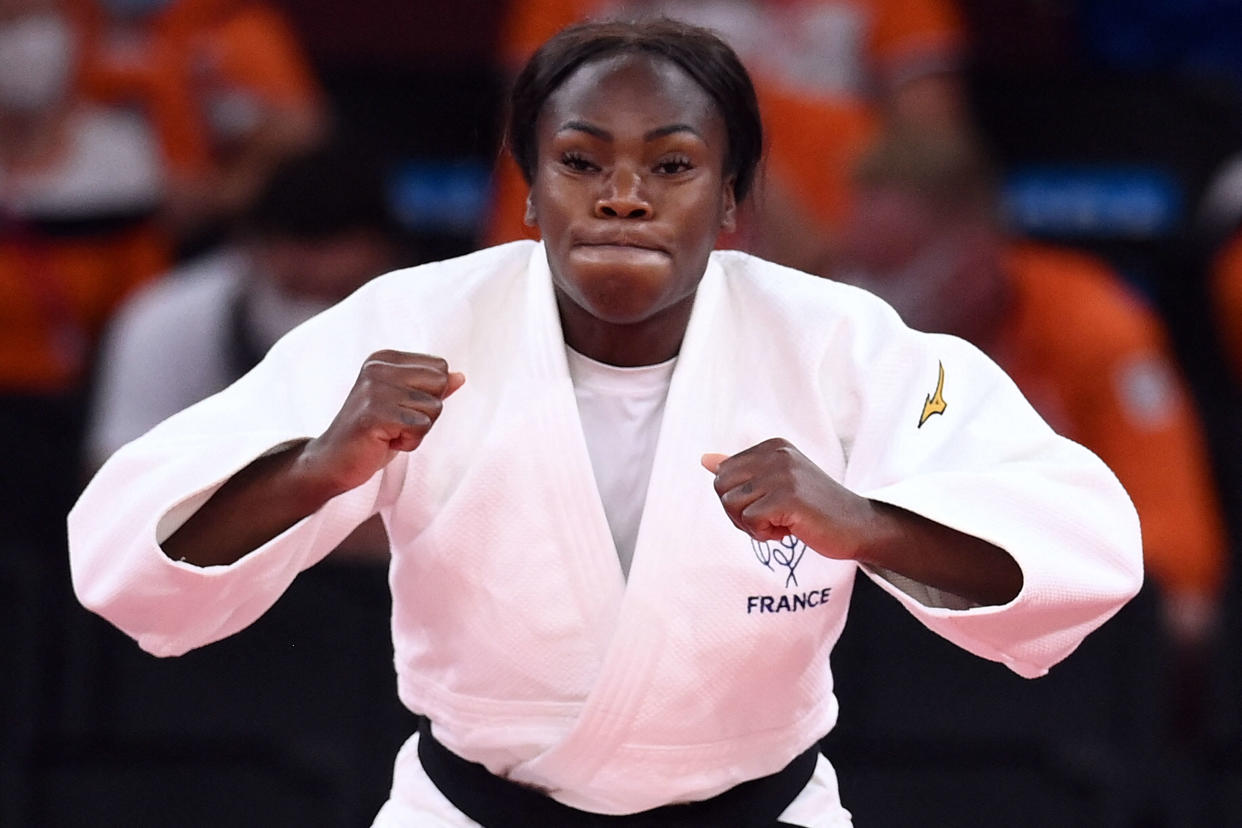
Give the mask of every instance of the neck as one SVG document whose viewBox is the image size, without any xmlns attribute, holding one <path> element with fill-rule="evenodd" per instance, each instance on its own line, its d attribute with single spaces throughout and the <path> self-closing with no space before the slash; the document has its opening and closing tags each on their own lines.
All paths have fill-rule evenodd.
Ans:
<svg viewBox="0 0 1242 828">
<path fill-rule="evenodd" d="M 592 317 L 557 290 L 556 299 L 565 343 L 579 353 L 599 362 L 620 367 L 634 367 L 658 364 L 673 358 L 679 353 L 688 325 L 694 301 L 693 295 L 640 322 L 629 324 L 611 324 Z"/>
</svg>

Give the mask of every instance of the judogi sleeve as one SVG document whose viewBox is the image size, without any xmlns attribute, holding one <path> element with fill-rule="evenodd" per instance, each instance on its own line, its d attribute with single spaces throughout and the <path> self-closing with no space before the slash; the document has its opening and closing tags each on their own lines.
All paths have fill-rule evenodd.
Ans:
<svg viewBox="0 0 1242 828">
<path fill-rule="evenodd" d="M 67 517 L 72 581 L 80 602 L 137 640 L 142 649 L 160 656 L 177 655 L 240 631 L 271 607 L 299 572 L 318 562 L 377 508 L 384 476 L 381 471 L 365 484 L 337 497 L 277 537 L 228 566 L 199 567 L 167 558 L 159 545 L 236 472 L 264 454 L 321 434 L 340 408 L 369 350 L 356 313 L 337 307 L 303 325 L 282 339 L 258 366 L 227 389 L 171 417 L 112 456 L 92 479 Z"/>
<path fill-rule="evenodd" d="M 887 307 L 876 306 L 850 338 L 850 393 L 844 395 L 843 412 L 848 457 L 844 484 L 858 494 L 895 505 L 1003 548 L 1016 560 L 1024 576 L 1020 594 L 1003 606 L 977 606 L 892 573 L 867 569 L 867 574 L 933 631 L 973 653 L 1003 663 L 1023 676 L 1036 677 L 1073 651 L 1085 636 L 1114 614 L 1142 585 L 1142 555 L 1138 518 L 1128 496 L 1108 467 L 1087 449 L 1056 434 L 1032 409 L 1008 376 L 974 346 L 955 337 L 920 333 L 905 328 Z"/>
</svg>

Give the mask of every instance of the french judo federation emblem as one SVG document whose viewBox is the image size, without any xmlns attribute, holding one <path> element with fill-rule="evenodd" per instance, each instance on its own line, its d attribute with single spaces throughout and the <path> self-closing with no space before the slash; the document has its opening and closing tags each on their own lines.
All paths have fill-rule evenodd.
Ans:
<svg viewBox="0 0 1242 828">
<path fill-rule="evenodd" d="M 785 587 L 798 586 L 796 570 L 806 551 L 806 544 L 793 535 L 788 535 L 778 541 L 766 541 L 750 540 L 756 556 L 760 563 L 770 570 L 775 572 L 778 566 L 786 570 Z"/>
<path fill-rule="evenodd" d="M 775 573 L 778 566 L 785 571 L 785 588 L 798 587 L 796 570 L 807 550 L 807 545 L 792 534 L 777 541 L 751 541 L 756 557 L 762 565 Z M 808 610 L 827 605 L 830 599 L 832 587 L 822 587 L 804 591 L 774 595 L 747 595 L 747 614 L 767 615 Z"/>
</svg>

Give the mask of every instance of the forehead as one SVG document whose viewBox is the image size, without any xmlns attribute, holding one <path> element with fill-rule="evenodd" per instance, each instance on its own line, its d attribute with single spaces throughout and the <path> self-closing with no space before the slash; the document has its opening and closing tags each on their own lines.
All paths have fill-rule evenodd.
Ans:
<svg viewBox="0 0 1242 828">
<path fill-rule="evenodd" d="M 724 129 L 722 117 L 711 95 L 676 63 L 663 57 L 642 53 L 628 53 L 608 56 L 584 63 L 571 72 L 546 100 L 540 112 L 539 124 L 554 129 L 564 122 L 578 119 L 619 124 L 632 124 L 636 128 L 643 129 L 675 123 L 683 123 L 699 130 L 701 134 Z"/>
</svg>

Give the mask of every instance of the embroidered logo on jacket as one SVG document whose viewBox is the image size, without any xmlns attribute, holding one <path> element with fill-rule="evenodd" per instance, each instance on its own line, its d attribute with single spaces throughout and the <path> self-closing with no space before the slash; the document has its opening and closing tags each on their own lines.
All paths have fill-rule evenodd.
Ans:
<svg viewBox="0 0 1242 828">
<path fill-rule="evenodd" d="M 942 361 L 939 365 L 939 375 L 937 385 L 934 392 L 926 397 L 918 424 L 919 429 L 933 414 L 942 414 L 948 408 L 943 396 L 943 390 L 945 374 Z"/>
<path fill-rule="evenodd" d="M 784 570 L 785 588 L 799 587 L 796 570 L 807 550 L 807 545 L 795 536 L 789 535 L 778 541 L 751 541 L 757 560 L 770 571 L 778 572 L 777 566 Z M 796 594 L 768 595 L 750 595 L 747 599 L 747 614 L 790 612 L 816 607 L 828 603 L 831 587 Z"/>
<path fill-rule="evenodd" d="M 751 540 L 755 554 L 760 563 L 770 570 L 775 571 L 774 564 L 788 570 L 785 580 L 785 586 L 797 586 L 796 569 L 806 551 L 806 544 L 795 536 L 789 535 L 776 542 Z"/>
</svg>

